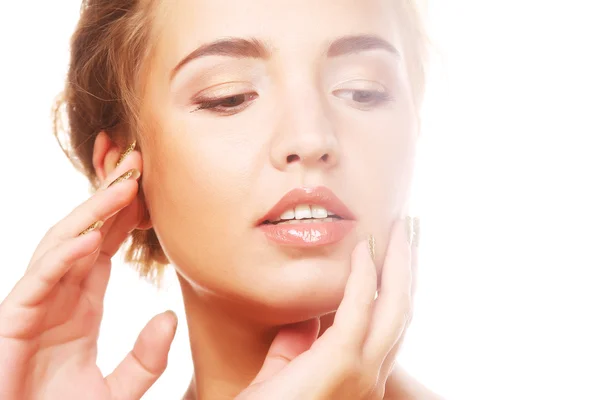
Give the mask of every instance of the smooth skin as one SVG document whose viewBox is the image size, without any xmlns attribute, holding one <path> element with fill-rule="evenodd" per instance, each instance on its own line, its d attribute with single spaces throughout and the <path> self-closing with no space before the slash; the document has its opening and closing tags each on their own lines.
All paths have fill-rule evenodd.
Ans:
<svg viewBox="0 0 600 400">
<path fill-rule="evenodd" d="M 153 54 L 147 64 L 140 119 L 146 123 L 135 135 L 140 148 L 115 167 L 124 146 L 116 145 L 105 132 L 97 135 L 92 162 L 98 177 L 107 184 L 133 167 L 140 171 L 143 195 L 136 196 L 139 187 L 135 181 L 122 182 L 98 193 L 50 230 L 37 248 L 26 274 L 0 306 L 0 399 L 60 398 L 139 399 L 165 368 L 177 320 L 168 312 L 152 319 L 131 352 L 113 374 L 104 379 L 96 365 L 96 343 L 112 256 L 131 230 L 153 228 L 181 284 L 194 367 L 193 392 L 198 399 L 336 399 L 379 400 L 383 397 L 391 399 L 428 399 L 394 363 L 410 320 L 415 259 L 400 228 L 391 222 L 406 214 L 418 136 L 418 115 L 404 58 L 397 0 L 253 0 L 183 0 L 175 2 L 159 1 L 152 28 Z M 328 186 L 356 215 L 356 229 L 335 245 L 309 249 L 287 249 L 269 242 L 255 224 L 283 195 L 296 187 Z M 226 46 L 224 54 L 196 58 L 174 72 L 176 66 L 198 47 L 226 38 L 237 38 Z M 363 243 L 369 233 L 377 239 L 377 254 L 373 264 Z M 77 234 L 99 219 L 105 222 L 100 230 L 78 238 Z M 380 45 L 370 48 L 374 36 Z"/>
<path fill-rule="evenodd" d="M 98 333 L 103 311 L 102 306 L 110 273 L 111 258 L 132 229 L 143 224 L 143 212 L 137 193 L 138 183 L 134 180 L 127 180 L 100 191 L 49 230 L 34 253 L 26 273 L 0 305 L 0 396 L 4 400 L 41 399 L 139 399 L 166 369 L 168 351 L 174 336 L 177 320 L 170 311 L 154 317 L 142 331 L 132 350 L 112 374 L 104 378 L 96 364 Z M 270 399 L 381 399 L 411 317 L 416 257 L 410 254 L 417 249 L 410 246 L 403 220 L 395 224 L 385 262 L 380 288 L 376 301 L 377 275 L 365 241 L 358 244 L 352 256 L 351 270 L 342 301 L 331 327 L 317 339 L 320 328 L 319 318 L 282 328 L 275 338 L 260 371 L 246 390 L 239 394 L 237 400 Z M 105 181 L 110 181 L 132 168 L 141 169 L 141 156 L 135 151 Z M 100 229 L 78 237 L 77 235 L 94 221 L 106 221 Z M 405 390 L 393 379 L 387 384 L 394 390 Z"/>
<path fill-rule="evenodd" d="M 101 190 L 50 229 L 36 249 L 25 274 L 0 305 L 0 396 L 3 400 L 44 399 L 139 399 L 166 369 L 168 351 L 176 329 L 177 319 L 173 313 L 169 312 L 155 316 L 141 332 L 132 350 L 110 376 L 104 377 L 96 364 L 97 342 L 103 311 L 103 303 L 111 268 L 111 259 L 131 230 L 141 222 L 140 204 L 136 195 L 138 187 L 137 181 L 128 180 L 119 183 L 105 190 Z M 106 179 L 110 182 L 124 172 L 141 164 L 140 153 L 131 156 Z M 96 221 L 106 221 L 101 228 L 81 236 L 77 234 Z"/>
<path fill-rule="evenodd" d="M 377 276 L 375 267 L 370 257 L 366 242 L 360 242 L 352 256 L 352 267 L 342 302 L 337 312 L 332 326 L 315 341 L 319 328 L 318 320 L 314 319 L 296 326 L 289 330 L 283 329 L 276 338 L 268 354 L 264 365 L 250 387 L 241 394 L 238 399 L 274 399 L 278 396 L 294 399 L 380 399 L 384 397 L 386 381 L 393 368 L 404 333 L 411 320 L 413 276 L 411 266 L 411 249 L 403 220 L 396 223 L 386 258 L 378 297 L 374 300 L 377 289 Z"/>
</svg>

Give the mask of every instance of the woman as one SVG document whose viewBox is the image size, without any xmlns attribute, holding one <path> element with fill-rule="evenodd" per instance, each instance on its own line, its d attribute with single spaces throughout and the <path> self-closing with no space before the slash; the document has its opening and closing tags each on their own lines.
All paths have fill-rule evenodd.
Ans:
<svg viewBox="0 0 600 400">
<path fill-rule="evenodd" d="M 183 292 L 195 372 L 187 399 L 426 399 L 435 397 L 394 366 L 410 318 L 416 245 L 406 212 L 418 131 L 418 112 L 423 91 L 424 39 L 413 0 L 252 1 L 182 0 L 90 0 L 83 3 L 80 21 L 72 39 L 71 61 L 63 101 L 56 110 L 57 123 L 63 111 L 67 113 L 66 137 L 59 137 L 68 156 L 89 179 L 97 193 L 49 230 L 34 253 L 26 274 L 0 306 L 0 399 L 48 398 L 139 399 L 164 370 L 177 319 L 171 311 L 157 316 L 143 329 L 133 349 L 112 374 L 104 378 L 96 365 L 96 344 L 111 258 L 128 238 L 127 259 L 138 266 L 143 275 L 158 279 L 167 263 L 176 269 Z"/>
</svg>

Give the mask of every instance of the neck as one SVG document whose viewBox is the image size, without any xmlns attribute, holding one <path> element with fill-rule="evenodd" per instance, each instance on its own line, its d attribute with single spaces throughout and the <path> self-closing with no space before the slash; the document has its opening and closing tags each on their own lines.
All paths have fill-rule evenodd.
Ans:
<svg viewBox="0 0 600 400">
<path fill-rule="evenodd" d="M 238 304 L 230 305 L 209 295 L 200 294 L 190 286 L 188 282 L 180 278 L 181 286 L 185 304 L 194 369 L 194 376 L 183 400 L 232 400 L 249 385 L 261 368 L 269 348 L 280 326 L 260 324 L 247 318 L 250 313 Z M 429 400 L 440 400 L 442 399 L 427 389 L 398 366 L 386 382 L 386 393 L 383 400 L 406 400 L 410 399 Z M 320 337 L 333 323 L 335 312 L 320 316 Z"/>
<path fill-rule="evenodd" d="M 240 305 L 227 304 L 221 299 L 217 299 L 213 296 L 200 293 L 181 277 L 180 282 L 185 305 L 194 370 L 194 376 L 185 398 L 187 400 L 209 399 L 214 400 L 228 400 L 233 399 L 250 384 L 262 366 L 269 348 L 280 326 L 267 325 L 248 319 L 248 313 Z M 332 324 L 334 313 L 321 317 L 321 334 Z"/>
<path fill-rule="evenodd" d="M 244 314 L 244 310 L 224 302 L 209 295 L 199 293 L 180 277 L 187 319 L 194 370 L 193 383 L 195 387 L 196 399 L 227 400 L 234 398 L 251 383 L 261 367 L 271 343 L 277 332 L 278 327 L 264 325 L 248 319 Z"/>
</svg>

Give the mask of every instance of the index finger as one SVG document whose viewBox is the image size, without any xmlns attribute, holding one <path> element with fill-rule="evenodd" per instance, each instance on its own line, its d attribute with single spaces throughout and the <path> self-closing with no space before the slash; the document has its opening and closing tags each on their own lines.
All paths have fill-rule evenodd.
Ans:
<svg viewBox="0 0 600 400">
<path fill-rule="evenodd" d="M 139 169 L 133 167 L 138 164 L 134 158 L 142 158 L 139 154 L 132 154 L 121 166 L 111 173 L 110 178 L 114 181 L 130 173 L 129 180 L 122 181 L 105 189 L 99 190 L 87 200 L 78 206 L 65 217 L 51 228 L 39 244 L 32 257 L 30 264 L 35 263 L 38 258 L 61 241 L 67 240 L 90 228 L 94 224 L 99 221 L 105 222 L 112 216 L 128 205 L 136 197 L 138 185 L 136 181 L 139 177 Z"/>
<path fill-rule="evenodd" d="M 371 329 L 365 343 L 364 354 L 374 363 L 379 363 L 383 361 L 404 330 L 411 317 L 412 309 L 412 274 L 411 245 L 413 228 L 412 223 L 412 218 L 408 217 L 397 222 L 393 229 L 388 248 L 382 273 L 381 286 L 374 310 Z"/>
<path fill-rule="evenodd" d="M 36 263 L 17 283 L 7 297 L 0 305 L 0 321 L 12 321 L 17 324 L 24 322 L 19 317 L 19 313 L 23 311 L 23 308 L 34 307 L 44 300 L 76 261 L 94 252 L 99 246 L 101 239 L 101 234 L 97 231 L 93 231 L 88 235 L 80 236 L 61 243 L 44 254 Z"/>
</svg>

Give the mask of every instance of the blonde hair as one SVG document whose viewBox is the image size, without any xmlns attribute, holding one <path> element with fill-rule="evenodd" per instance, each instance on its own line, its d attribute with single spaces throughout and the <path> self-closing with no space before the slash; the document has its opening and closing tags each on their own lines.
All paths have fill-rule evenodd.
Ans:
<svg viewBox="0 0 600 400">
<path fill-rule="evenodd" d="M 154 0 L 83 0 L 81 8 L 80 18 L 71 40 L 71 56 L 65 88 L 54 107 L 54 134 L 62 149 L 74 166 L 88 178 L 93 192 L 100 186 L 92 162 L 93 149 L 96 135 L 104 130 L 114 142 L 125 148 L 134 138 L 134 132 L 142 131 L 139 117 L 141 90 L 149 58 L 152 52 L 152 28 L 155 17 Z M 424 0 L 395 0 L 398 6 L 404 51 L 415 105 L 419 109 L 424 92 L 428 42 L 419 8 L 415 2 Z M 150 278 L 160 276 L 164 268 L 169 262 L 162 249 L 154 229 L 144 230 L 134 230 L 126 244 L 125 260 L 135 265 L 141 275 Z"/>
</svg>

